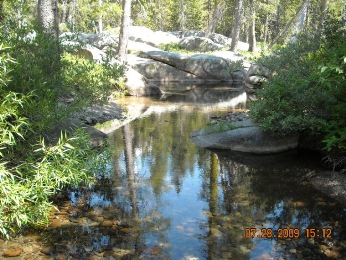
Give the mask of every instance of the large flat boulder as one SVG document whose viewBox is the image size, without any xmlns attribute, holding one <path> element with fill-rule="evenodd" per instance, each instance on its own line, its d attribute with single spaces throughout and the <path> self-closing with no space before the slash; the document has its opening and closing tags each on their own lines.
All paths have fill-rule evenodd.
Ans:
<svg viewBox="0 0 346 260">
<path fill-rule="evenodd" d="M 185 58 L 179 63 L 177 64 L 177 68 L 185 71 L 210 81 L 215 81 L 232 82 L 233 80 L 230 71 L 229 64 L 225 59 L 211 55 L 205 54 L 197 54 L 189 57 Z"/>
<path fill-rule="evenodd" d="M 139 57 L 143 58 L 150 59 L 157 61 L 173 66 L 177 67 L 179 63 L 181 63 L 182 60 L 188 57 L 189 56 L 182 55 L 178 53 L 166 51 L 158 50 L 156 51 L 149 51 L 139 54 Z"/>
<path fill-rule="evenodd" d="M 172 66 L 180 70 L 194 75 L 207 81 L 213 81 L 232 82 L 233 80 L 230 69 L 228 61 L 222 58 L 213 55 L 203 54 L 198 54 L 190 56 L 186 56 L 171 52 L 165 51 L 149 51 L 140 55 L 141 57 L 155 60 Z"/>
<path fill-rule="evenodd" d="M 258 154 L 266 154 L 277 153 L 296 148 L 298 145 L 298 135 L 295 134 L 283 136 L 264 130 L 254 123 L 250 118 L 246 120 L 232 123 L 234 128 L 235 129 L 224 131 L 214 131 L 210 132 L 207 127 L 203 129 L 196 131 L 191 134 L 191 140 L 197 145 L 204 148 L 219 149 L 228 149 L 226 150 Z"/>
<path fill-rule="evenodd" d="M 150 81 L 163 83 L 172 82 L 181 82 L 188 83 L 186 82 L 195 83 L 201 83 L 205 82 L 205 80 L 197 76 L 178 69 L 172 66 L 155 60 L 136 57 L 137 56 L 131 56 L 129 55 L 127 60 L 129 65 L 145 77 Z"/>
</svg>

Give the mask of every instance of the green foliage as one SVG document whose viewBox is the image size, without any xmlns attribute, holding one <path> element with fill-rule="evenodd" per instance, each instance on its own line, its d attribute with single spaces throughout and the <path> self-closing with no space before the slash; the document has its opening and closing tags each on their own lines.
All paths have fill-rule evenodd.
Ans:
<svg viewBox="0 0 346 260">
<path fill-rule="evenodd" d="M 124 68 L 112 65 L 106 60 L 103 65 L 65 53 L 61 59 L 59 43 L 49 35 L 38 33 L 32 34 L 34 27 L 24 26 L 17 28 L 17 22 L 9 19 L 0 27 L 0 96 L 0 235 L 8 238 L 20 231 L 23 226 L 39 226 L 47 223 L 52 204 L 52 197 L 59 191 L 69 187 L 83 183 L 89 183 L 99 168 L 96 152 L 92 151 L 90 139 L 83 131 L 78 130 L 70 137 L 62 133 L 59 140 L 56 144 L 46 145 L 42 137 L 60 124 L 63 124 L 65 119 L 87 106 L 106 101 L 122 73 Z"/>
<path fill-rule="evenodd" d="M 328 152 L 338 151 L 342 154 L 346 152 L 346 72 L 346 44 L 344 40 L 346 33 L 344 21 L 330 18 L 322 37 L 318 35 L 311 37 L 301 35 L 297 42 L 289 44 L 285 47 L 277 49 L 271 54 L 258 60 L 258 62 L 276 73 L 270 78 L 257 93 L 259 101 L 252 105 L 250 113 L 263 127 L 280 132 L 305 132 L 311 134 L 323 134 L 325 147 Z"/>
<path fill-rule="evenodd" d="M 62 60 L 62 81 L 64 85 L 64 91 L 68 97 L 72 97 L 73 101 L 70 105 L 75 105 L 78 107 L 84 107 L 91 104 L 103 103 L 107 101 L 110 95 L 115 89 L 116 86 L 121 86 L 117 81 L 124 72 L 123 66 L 113 65 L 109 64 L 106 60 L 102 65 L 90 60 L 78 57 L 69 53 L 64 53 Z M 120 87 L 119 91 L 125 91 Z"/>
<path fill-rule="evenodd" d="M 224 120 L 219 120 L 219 121 L 208 123 L 206 127 L 204 129 L 206 133 L 222 132 L 235 129 L 235 125 L 231 122 Z"/>
<path fill-rule="evenodd" d="M 1 159 L 0 170 L 0 180 L 2 184 L 0 188 L 0 235 L 8 237 L 19 231 L 22 226 L 32 226 L 37 227 L 47 223 L 49 214 L 52 207 L 51 197 L 57 192 L 67 187 L 90 182 L 92 177 L 90 173 L 94 165 L 89 163 L 96 159 L 96 154 L 90 148 L 88 136 L 79 130 L 73 138 L 68 138 L 66 134 L 61 137 L 56 145 L 47 147 L 43 141 L 37 147 L 37 149 L 31 151 L 31 155 L 24 158 L 20 165 L 12 166 L 3 158 Z"/>
<path fill-rule="evenodd" d="M 31 97 L 21 109 L 21 113 L 25 115 L 29 120 L 33 130 L 43 133 L 54 128 L 57 122 L 63 121 L 74 113 L 91 105 L 104 103 L 110 95 L 112 91 L 117 90 L 123 92 L 123 88 L 119 87 L 118 80 L 123 75 L 123 66 L 111 65 L 109 56 L 104 60 L 102 65 L 92 61 L 76 57 L 68 53 L 62 55 L 58 41 L 46 34 L 37 33 L 33 33 L 35 27 L 28 26 L 17 29 L 16 24 L 9 20 L 5 25 L 6 27 L 0 31 L 0 40 L 13 47 L 7 53 L 17 61 L 6 64 L 11 80 L 7 84 L 7 89 L 23 95 Z M 70 100 L 67 106 L 65 100 Z"/>
</svg>

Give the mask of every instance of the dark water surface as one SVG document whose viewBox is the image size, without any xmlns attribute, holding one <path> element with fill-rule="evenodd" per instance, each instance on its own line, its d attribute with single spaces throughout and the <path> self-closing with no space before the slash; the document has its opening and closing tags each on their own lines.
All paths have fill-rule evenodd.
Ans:
<svg viewBox="0 0 346 260">
<path fill-rule="evenodd" d="M 323 168 L 318 156 L 304 152 L 296 151 L 270 156 L 258 156 L 222 151 L 210 151 L 196 147 L 189 138 L 191 132 L 205 126 L 211 117 L 225 113 L 219 109 L 225 103 L 243 106 L 240 101 L 243 93 L 236 91 L 234 96 L 230 98 L 229 89 L 222 95 L 219 88 L 214 91 L 206 90 L 202 95 L 195 90 L 177 95 L 167 95 L 161 100 L 140 99 L 155 106 L 154 112 L 135 120 L 110 134 L 111 156 L 104 156 L 105 165 L 98 174 L 99 183 L 93 187 L 71 191 L 65 201 L 61 202 L 60 212 L 56 212 L 51 226 L 39 235 L 28 235 L 10 243 L 21 243 L 24 250 L 22 256 L 34 256 L 38 259 L 50 258 L 61 259 L 341 259 L 346 258 L 346 239 L 345 208 L 311 187 L 308 181 L 308 175 Z M 123 103 L 136 104 L 139 99 L 131 98 Z M 306 228 L 317 228 L 310 230 L 310 238 L 306 237 Z M 171 110 L 170 106 L 178 102 L 182 105 Z M 203 98 L 215 103 L 199 102 Z M 263 234 L 268 238 L 257 238 Z"/>
</svg>

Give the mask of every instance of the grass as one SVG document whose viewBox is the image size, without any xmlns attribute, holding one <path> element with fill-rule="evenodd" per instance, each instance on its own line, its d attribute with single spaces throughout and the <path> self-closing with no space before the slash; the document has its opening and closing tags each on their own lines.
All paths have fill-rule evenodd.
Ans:
<svg viewBox="0 0 346 260">
<path fill-rule="evenodd" d="M 231 122 L 223 120 L 220 121 L 214 122 L 212 122 L 208 123 L 204 129 L 206 133 L 211 133 L 222 132 L 236 129 L 235 125 Z"/>
</svg>

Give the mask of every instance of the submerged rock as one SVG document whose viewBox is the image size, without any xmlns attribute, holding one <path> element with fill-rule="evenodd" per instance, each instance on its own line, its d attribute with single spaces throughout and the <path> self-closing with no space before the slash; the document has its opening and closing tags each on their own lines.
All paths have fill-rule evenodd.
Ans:
<svg viewBox="0 0 346 260">
<path fill-rule="evenodd" d="M 298 135 L 296 134 L 281 136 L 264 130 L 254 123 L 250 118 L 246 120 L 232 123 L 234 129 L 225 131 L 217 132 L 218 131 L 209 132 L 207 128 L 196 131 L 191 134 L 191 140 L 197 145 L 204 148 L 221 149 L 225 149 L 242 152 L 260 154 L 265 154 L 276 153 L 285 151 L 296 148 L 298 144 Z"/>
</svg>

